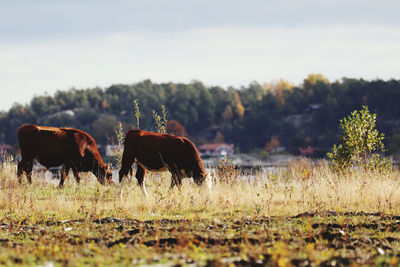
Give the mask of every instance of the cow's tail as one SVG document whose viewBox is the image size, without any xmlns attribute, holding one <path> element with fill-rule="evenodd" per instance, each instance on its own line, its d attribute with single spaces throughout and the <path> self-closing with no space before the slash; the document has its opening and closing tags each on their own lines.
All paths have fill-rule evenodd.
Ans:
<svg viewBox="0 0 400 267">
<path fill-rule="evenodd" d="M 119 172 L 119 182 L 122 182 L 124 176 L 128 175 L 129 172 L 132 175 L 133 172 L 132 165 L 134 161 L 133 149 L 134 149 L 130 143 L 127 137 L 126 136 L 124 144 L 124 148 L 121 161 L 121 168 Z"/>
</svg>

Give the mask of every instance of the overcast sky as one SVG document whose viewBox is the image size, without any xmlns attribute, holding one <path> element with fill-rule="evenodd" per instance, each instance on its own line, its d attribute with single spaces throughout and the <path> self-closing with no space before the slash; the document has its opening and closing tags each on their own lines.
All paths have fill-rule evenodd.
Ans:
<svg viewBox="0 0 400 267">
<path fill-rule="evenodd" d="M 194 79 L 202 81 L 207 85 L 236 86 L 246 85 L 252 81 L 269 82 L 283 78 L 298 85 L 310 73 L 322 73 L 331 81 L 347 77 L 368 79 L 400 79 L 400 0 L 245 0 L 107 0 L 0 0 L 0 110 L 7 110 L 16 102 L 26 104 L 34 95 L 51 94 L 58 90 L 67 90 L 72 87 L 80 88 L 105 87 L 118 83 L 135 83 L 147 79 L 157 82 L 189 82 Z"/>
</svg>

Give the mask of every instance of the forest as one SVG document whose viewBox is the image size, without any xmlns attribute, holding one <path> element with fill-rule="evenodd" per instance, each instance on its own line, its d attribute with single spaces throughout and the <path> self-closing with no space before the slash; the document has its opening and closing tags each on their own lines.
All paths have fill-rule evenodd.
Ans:
<svg viewBox="0 0 400 267">
<path fill-rule="evenodd" d="M 58 91 L 53 95 L 46 94 L 35 96 L 26 106 L 16 103 L 7 111 L 0 112 L 0 143 L 11 145 L 16 151 L 18 147 L 16 132 L 20 124 L 31 123 L 41 125 L 74 127 L 84 130 L 93 136 L 98 144 L 108 144 L 114 142 L 116 125 L 120 122 L 125 130 L 138 127 L 134 109 L 134 100 L 137 101 L 140 111 L 140 128 L 155 131 L 154 112 L 161 114 L 161 105 L 165 106 L 168 120 L 184 128 L 185 134 L 198 145 L 205 143 L 219 142 L 234 143 L 236 153 L 257 153 L 264 156 L 275 152 L 295 154 L 305 153 L 308 157 L 323 158 L 340 136 L 339 121 L 352 111 L 367 106 L 372 112 L 377 114 L 377 129 L 385 134 L 384 142 L 390 155 L 397 155 L 400 150 L 400 80 L 369 80 L 345 78 L 332 82 L 320 74 L 309 74 L 300 85 L 295 85 L 283 79 L 275 82 L 261 84 L 257 82 L 238 88 L 231 87 L 207 86 L 198 80 L 187 83 L 153 83 L 150 79 L 133 84 L 118 84 L 105 88 L 71 89 L 64 91 Z"/>
</svg>

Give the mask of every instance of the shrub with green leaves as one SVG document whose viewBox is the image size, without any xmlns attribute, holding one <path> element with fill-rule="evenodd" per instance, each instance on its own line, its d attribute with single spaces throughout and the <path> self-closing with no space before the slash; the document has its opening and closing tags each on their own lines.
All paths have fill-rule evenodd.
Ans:
<svg viewBox="0 0 400 267">
<path fill-rule="evenodd" d="M 134 103 L 133 101 L 134 107 L 134 115 L 136 118 L 136 125 L 137 129 L 140 129 L 139 121 L 140 121 L 141 114 L 139 106 L 139 102 L 138 99 L 134 99 Z"/>
<path fill-rule="evenodd" d="M 153 109 L 153 118 L 155 122 L 156 128 L 158 133 L 166 133 L 166 125 L 168 121 L 167 118 L 167 114 L 166 109 L 164 105 L 161 105 L 161 115 L 160 115 L 155 111 Z"/>
<path fill-rule="evenodd" d="M 379 133 L 375 128 L 376 122 L 376 114 L 371 114 L 367 107 L 363 105 L 363 109 L 359 111 L 357 110 L 353 111 L 347 118 L 340 119 L 340 126 L 342 130 L 342 134 L 339 138 L 341 144 L 333 146 L 333 152 L 326 154 L 332 161 L 332 165 L 333 169 L 339 172 L 343 172 L 348 170 L 353 167 L 357 167 L 367 170 L 375 170 L 385 172 L 389 171 L 391 167 L 391 161 L 381 155 L 386 151 L 383 143 L 384 135 L 383 133 Z"/>
</svg>

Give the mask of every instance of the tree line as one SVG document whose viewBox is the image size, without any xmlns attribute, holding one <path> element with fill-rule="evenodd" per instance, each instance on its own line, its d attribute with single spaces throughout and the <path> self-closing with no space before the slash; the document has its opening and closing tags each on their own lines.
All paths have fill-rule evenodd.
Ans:
<svg viewBox="0 0 400 267">
<path fill-rule="evenodd" d="M 237 88 L 231 87 L 207 86 L 198 80 L 188 83 L 154 83 L 148 80 L 133 84 L 123 84 L 113 85 L 107 88 L 75 89 L 57 92 L 53 95 L 37 95 L 27 105 L 15 104 L 7 111 L 0 113 L 0 143 L 9 144 L 17 148 L 16 130 L 21 124 L 30 123 L 60 127 L 64 126 L 82 129 L 92 135 L 99 144 L 111 143 L 115 135 L 115 129 L 120 121 L 125 130 L 137 127 L 137 119 L 134 114 L 134 99 L 140 109 L 140 128 L 154 131 L 153 111 L 160 112 L 160 107 L 164 105 L 169 120 L 182 125 L 184 130 L 197 145 L 206 142 L 225 142 L 235 144 L 236 150 L 245 153 L 257 151 L 271 153 L 282 150 L 292 154 L 305 153 L 317 157 L 325 156 L 337 139 L 339 132 L 339 120 L 363 106 L 368 106 L 371 111 L 377 114 L 377 129 L 387 135 L 385 140 L 389 154 L 398 154 L 400 149 L 400 80 L 370 80 L 344 78 L 333 83 L 320 74 L 311 74 L 299 85 L 294 85 L 282 79 L 276 82 L 260 84 L 256 82 Z"/>
</svg>

